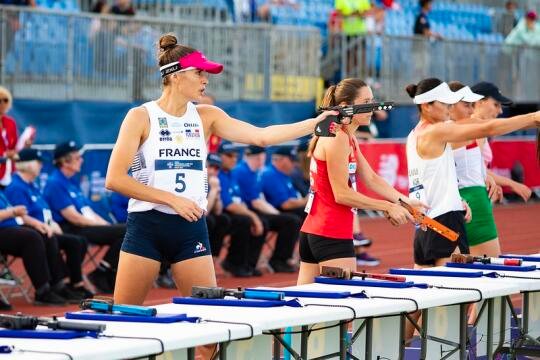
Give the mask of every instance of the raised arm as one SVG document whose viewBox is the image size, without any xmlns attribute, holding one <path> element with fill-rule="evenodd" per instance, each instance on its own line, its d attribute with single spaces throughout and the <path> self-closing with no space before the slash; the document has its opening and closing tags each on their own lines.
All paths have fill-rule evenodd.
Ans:
<svg viewBox="0 0 540 360">
<path fill-rule="evenodd" d="M 118 192 L 128 197 L 158 204 L 168 205 L 188 221 L 195 221 L 201 217 L 203 212 L 196 203 L 188 199 L 143 184 L 137 181 L 127 174 L 139 146 L 147 135 L 149 124 L 148 114 L 144 108 L 139 107 L 129 111 L 121 126 L 119 134 L 111 155 L 106 176 L 106 188 L 110 190 Z"/>
<path fill-rule="evenodd" d="M 198 105 L 197 108 L 201 116 L 211 133 L 231 141 L 255 145 L 264 147 L 285 142 L 313 133 L 316 124 L 326 118 L 327 115 L 337 115 L 336 111 L 328 111 L 324 112 L 317 117 L 290 124 L 278 125 L 274 125 L 263 128 L 257 127 L 248 123 L 231 117 L 222 110 L 214 106 L 208 105 Z"/>
<path fill-rule="evenodd" d="M 500 118 L 489 120 L 481 123 L 469 124 L 471 123 L 464 124 L 449 122 L 439 123 L 429 129 L 423 136 L 427 136 L 432 140 L 440 143 L 455 142 L 459 142 L 487 137 L 491 137 L 506 134 L 517 130 L 536 126 L 540 126 L 540 111 L 508 118 Z"/>
</svg>

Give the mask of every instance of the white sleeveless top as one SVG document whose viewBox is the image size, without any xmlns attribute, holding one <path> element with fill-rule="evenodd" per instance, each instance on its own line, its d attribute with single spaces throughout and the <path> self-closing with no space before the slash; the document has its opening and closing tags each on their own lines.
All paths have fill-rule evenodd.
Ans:
<svg viewBox="0 0 540 360">
<path fill-rule="evenodd" d="M 486 171 L 481 149 L 475 140 L 474 143 L 453 150 L 456 167 L 456 171 L 458 182 L 459 189 L 466 187 L 477 186 L 485 186 Z"/>
<path fill-rule="evenodd" d="M 414 128 L 408 136 L 406 147 L 408 167 L 409 189 L 409 197 L 421 201 L 431 207 L 425 214 L 433 218 L 452 211 L 462 211 L 463 207 L 458 189 L 455 164 L 452 150 L 450 144 L 446 144 L 443 154 L 437 158 L 431 159 L 423 159 L 418 155 L 417 148 L 417 138 Z"/>
<path fill-rule="evenodd" d="M 150 122 L 150 129 L 148 137 L 138 150 L 136 154 L 131 168 L 133 178 L 143 184 L 187 198 L 197 203 L 205 211 L 207 207 L 207 191 L 208 187 L 206 165 L 207 151 L 203 127 L 201 119 L 194 104 L 188 101 L 186 113 L 179 118 L 166 113 L 153 101 L 143 104 L 149 114 Z M 129 199 L 128 212 L 141 212 L 153 209 L 170 214 L 177 214 L 174 210 L 168 206 L 134 199 Z"/>
</svg>

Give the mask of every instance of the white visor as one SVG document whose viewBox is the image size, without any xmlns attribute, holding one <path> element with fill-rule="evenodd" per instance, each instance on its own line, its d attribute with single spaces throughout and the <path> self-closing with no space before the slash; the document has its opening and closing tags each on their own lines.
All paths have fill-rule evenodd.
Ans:
<svg viewBox="0 0 540 360">
<path fill-rule="evenodd" d="M 473 103 L 485 97 L 483 95 L 477 94 L 472 91 L 469 86 L 466 86 L 455 92 L 456 94 L 460 94 L 462 97 L 461 101 L 472 103 Z"/>
<path fill-rule="evenodd" d="M 435 101 L 447 104 L 454 104 L 458 102 L 462 99 L 463 95 L 456 92 L 452 92 L 447 83 L 443 81 L 441 84 L 429 91 L 419 95 L 415 96 L 413 100 L 415 104 L 420 104 L 429 103 Z"/>
</svg>

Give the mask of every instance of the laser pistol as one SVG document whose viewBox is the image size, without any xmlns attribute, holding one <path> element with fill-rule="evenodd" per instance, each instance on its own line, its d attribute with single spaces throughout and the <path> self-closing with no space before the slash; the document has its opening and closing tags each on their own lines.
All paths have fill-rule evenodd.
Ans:
<svg viewBox="0 0 540 360">
<path fill-rule="evenodd" d="M 60 321 L 55 317 L 51 318 L 28 316 L 19 313 L 15 315 L 0 314 L 0 327 L 13 330 L 35 330 L 38 325 L 42 325 L 54 330 L 90 331 L 99 333 L 104 331 L 106 328 L 106 324 L 94 323 L 66 321 Z"/>
<path fill-rule="evenodd" d="M 232 296 L 238 299 L 242 299 L 275 300 L 284 300 L 284 293 L 275 291 L 242 290 L 241 288 L 235 289 L 226 289 L 222 287 L 210 287 L 192 286 L 192 298 L 215 299 L 222 299 L 226 296 Z"/>
<path fill-rule="evenodd" d="M 363 281 L 367 278 L 371 278 L 376 279 L 397 282 L 405 282 L 406 280 L 405 276 L 401 276 L 386 274 L 376 274 L 372 273 L 360 272 L 349 271 L 338 267 L 322 266 L 321 273 L 322 276 L 348 280 L 356 276 L 362 278 Z"/>
<path fill-rule="evenodd" d="M 491 264 L 511 266 L 522 266 L 522 259 L 514 258 L 495 258 L 486 256 L 482 257 L 475 256 L 462 254 L 451 254 L 451 261 L 457 263 L 472 263 L 476 262 L 484 264 Z"/>
<path fill-rule="evenodd" d="M 125 315 L 129 315 L 144 316 L 149 317 L 156 316 L 158 310 L 149 307 L 132 305 L 116 304 L 111 300 L 99 299 L 86 299 L 81 301 L 80 308 L 84 310 L 93 310 L 98 312 L 109 313 L 119 313 Z"/>
<path fill-rule="evenodd" d="M 335 137 L 336 127 L 339 124 L 344 124 L 343 119 L 352 117 L 353 115 L 363 113 L 368 113 L 379 110 L 384 110 L 388 111 L 392 109 L 394 105 L 394 102 L 376 102 L 366 104 L 341 106 L 323 107 L 319 107 L 319 113 L 325 111 L 330 110 L 337 111 L 339 115 L 330 115 L 316 125 L 315 130 L 315 135 L 323 137 Z"/>
</svg>

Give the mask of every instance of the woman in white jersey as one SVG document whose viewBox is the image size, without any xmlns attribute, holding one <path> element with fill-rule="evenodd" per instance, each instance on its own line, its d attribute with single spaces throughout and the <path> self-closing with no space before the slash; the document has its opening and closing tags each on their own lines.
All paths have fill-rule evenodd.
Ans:
<svg viewBox="0 0 540 360">
<path fill-rule="evenodd" d="M 478 94 L 483 95 L 482 99 L 474 103 L 474 111 L 472 116 L 472 120 L 479 122 L 498 117 L 503 112 L 502 108 L 513 104 L 512 100 L 503 95 L 495 84 L 488 82 L 479 82 L 471 87 L 471 90 Z M 487 174 L 493 177 L 497 185 L 505 186 L 526 201 L 531 197 L 532 191 L 529 187 L 521 183 L 495 173 L 487 168 Z M 493 155 L 489 143 L 486 139 L 477 139 L 483 155 L 486 165 L 492 161 Z"/>
<path fill-rule="evenodd" d="M 407 151 L 410 197 L 421 201 L 429 206 L 428 215 L 460 234 L 457 242 L 452 242 L 430 229 L 423 231 L 419 229 L 415 232 L 414 247 L 415 267 L 429 267 L 444 264 L 457 249 L 463 253 L 469 252 L 464 225 L 464 205 L 459 194 L 453 153 L 449 143 L 468 141 L 483 137 L 499 135 L 514 131 L 522 128 L 540 125 L 540 112 L 515 117 L 511 119 L 493 119 L 480 124 L 459 124 L 449 121 L 449 105 L 454 104 L 462 99 L 462 94 L 452 92 L 447 84 L 435 78 L 421 80 L 417 85 L 412 84 L 406 87 L 407 93 L 412 97 L 420 112 L 420 121 L 407 138 Z"/>
<path fill-rule="evenodd" d="M 306 135 L 312 131 L 317 123 L 333 112 L 325 112 L 318 117 L 293 124 L 272 126 L 262 129 L 232 118 L 216 106 L 192 104 L 203 96 L 208 80 L 208 73 L 216 74 L 222 71 L 223 65 L 207 60 L 203 54 L 192 48 L 178 44 L 175 35 L 165 34 L 159 40 L 160 51 L 159 62 L 163 83 L 163 91 L 160 98 L 130 110 L 123 122 L 111 156 L 106 181 L 107 188 L 131 197 L 128 210 L 127 231 L 121 252 L 114 294 L 115 303 L 142 304 L 159 270 L 161 261 L 168 260 L 171 264 L 172 274 L 178 288 L 183 295 L 190 295 L 193 285 L 216 286 L 216 282 L 205 219 L 207 181 L 206 176 L 206 141 L 212 133 L 233 141 L 265 146 L 279 143 Z M 134 177 L 127 176 L 130 166 Z"/>
<path fill-rule="evenodd" d="M 465 224 L 465 228 L 470 251 L 471 254 L 476 255 L 499 256 L 500 252 L 500 247 L 490 199 L 495 195 L 498 187 L 487 173 L 482 155 L 481 144 L 479 139 L 452 144 L 460 195 L 468 204 L 474 216 L 470 222 Z M 475 123 L 471 117 L 474 111 L 473 104 L 485 97 L 473 92 L 470 88 L 456 81 L 449 82 L 450 89 L 462 95 L 462 100 L 450 107 L 450 118 L 458 124 Z"/>
</svg>

